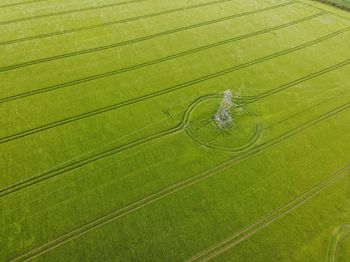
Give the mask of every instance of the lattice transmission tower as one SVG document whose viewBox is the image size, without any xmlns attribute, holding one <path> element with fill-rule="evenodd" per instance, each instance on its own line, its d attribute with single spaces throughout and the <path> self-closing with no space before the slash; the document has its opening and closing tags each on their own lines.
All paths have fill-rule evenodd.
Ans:
<svg viewBox="0 0 350 262">
<path fill-rule="evenodd" d="M 233 123 L 232 114 L 231 109 L 233 105 L 233 99 L 232 101 L 233 95 L 231 91 L 232 90 L 228 90 L 224 91 L 224 97 L 217 112 L 214 117 L 214 119 L 220 129 L 225 129 L 231 127 Z"/>
</svg>

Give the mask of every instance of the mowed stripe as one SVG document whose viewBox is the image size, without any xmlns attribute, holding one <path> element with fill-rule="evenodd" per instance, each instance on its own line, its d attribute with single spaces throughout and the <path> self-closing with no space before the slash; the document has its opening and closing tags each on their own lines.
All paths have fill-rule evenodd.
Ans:
<svg viewBox="0 0 350 262">
<path fill-rule="evenodd" d="M 292 2 L 282 4 L 278 5 L 251 11 L 249 11 L 227 17 L 217 19 L 183 27 L 150 35 L 125 41 L 107 45 L 73 52 L 58 55 L 25 62 L 3 67 L 0 68 L 0 72 L 3 72 L 34 65 L 63 59 L 71 57 L 83 55 L 102 51 L 123 46 L 139 42 L 166 35 L 175 33 L 216 23 L 231 19 L 265 11 L 285 6 L 292 4 Z M 188 7 L 184 7 L 166 11 L 156 13 L 145 16 L 143 18 L 153 17 L 170 13 L 182 11 L 189 9 L 198 8 L 209 4 L 200 4 L 194 6 Z M 210 4 L 217 4 L 222 2 L 233 1 L 231 0 L 222 0 L 220 1 L 211 2 Z M 139 20 L 140 18 L 136 19 Z"/>
<path fill-rule="evenodd" d="M 166 197 L 200 182 L 210 177 L 214 176 L 238 163 L 266 150 L 277 144 L 278 144 L 310 127 L 315 125 L 329 118 L 350 108 L 350 102 L 348 102 L 339 107 L 319 116 L 308 122 L 271 140 L 253 148 L 253 149 L 247 151 L 238 156 L 204 172 L 198 174 L 166 188 L 161 191 L 157 192 L 122 208 L 112 212 L 104 216 L 91 221 L 90 222 L 54 239 L 23 254 L 10 260 L 11 261 L 28 261 L 52 250 L 103 226 L 123 217 Z"/>
<path fill-rule="evenodd" d="M 314 45 L 331 38 L 337 36 L 350 30 L 350 26 L 317 39 L 295 47 L 288 49 L 263 57 L 214 73 L 180 84 L 171 87 L 163 88 L 162 90 L 155 92 L 136 98 L 128 100 L 105 107 L 87 112 L 82 114 L 67 118 L 48 124 L 38 127 L 14 134 L 4 137 L 0 138 L 0 144 L 6 143 L 24 137 L 46 130 L 63 125 L 77 121 L 83 119 L 94 116 L 129 105 L 142 102 L 158 96 L 170 93 L 181 89 L 186 88 L 198 83 L 204 82 L 211 79 L 222 76 L 241 69 L 246 68 L 253 65 L 258 64 L 271 59 L 282 56 L 295 51 Z M 338 67 L 344 66 L 350 62 L 347 60 L 338 65 Z"/>
</svg>

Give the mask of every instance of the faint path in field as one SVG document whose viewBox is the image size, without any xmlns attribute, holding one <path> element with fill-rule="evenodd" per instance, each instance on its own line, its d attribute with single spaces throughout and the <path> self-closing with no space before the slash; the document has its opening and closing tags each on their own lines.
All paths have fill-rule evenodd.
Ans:
<svg viewBox="0 0 350 262">
<path fill-rule="evenodd" d="M 67 239 L 64 243 L 69 241 L 94 229 L 94 228 L 92 228 L 88 231 L 84 233 L 80 233 L 80 235 L 76 235 L 68 240 Z M 157 200 L 157 199 L 153 200 L 148 200 L 151 202 L 147 202 L 146 200 L 146 203 L 138 208 L 132 209 L 135 210 L 136 210 L 153 202 Z M 315 195 L 311 195 L 310 197 L 305 199 L 304 201 L 299 203 L 297 206 L 293 207 L 293 209 L 305 202 L 307 200 L 313 197 Z M 125 214 L 115 218 L 113 220 L 117 219 L 127 214 L 127 213 L 134 212 L 131 210 Z M 285 214 L 278 215 L 275 219 L 270 222 L 271 223 L 275 220 L 284 215 Z M 96 226 L 95 228 L 102 226 L 103 225 L 112 221 L 107 221 L 102 224 L 100 224 L 100 226 Z M 57 247 L 57 245 L 53 247 L 51 247 L 44 252 L 40 253 L 38 254 L 40 254 L 44 253 L 48 251 L 52 248 Z M 183 188 L 178 188 L 180 189 L 171 192 L 175 192 L 182 189 Z M 165 197 L 171 193 L 167 194 L 162 197 L 161 198 Z M 329 185 L 323 185 L 323 187 L 327 187 Z M 285 211 L 288 213 L 291 211 Z M 29 258 L 32 258 L 36 256 L 33 256 Z M 329 114 L 329 116 L 327 118 L 331 116 Z M 335 182 L 331 182 L 329 183 L 333 183 Z M 313 193 L 316 194 L 318 193 Z M 263 228 L 265 227 L 264 225 Z M 241 240 L 242 241 L 245 239 Z M 340 112 L 339 110 L 338 112 Z M 193 182 L 192 184 L 194 184 Z M 186 187 L 182 187 L 184 188 Z M 158 199 L 160 199 L 159 197 Z M 96 219 L 95 221 L 97 221 Z M 72 232 L 74 232 L 73 230 Z"/>
<path fill-rule="evenodd" d="M 16 6 L 29 4 L 33 4 L 34 3 L 48 1 L 46 0 L 31 0 L 27 1 L 14 3 L 12 3 L 1 5 L 0 4 L 0 8 L 6 8 Z"/>
<path fill-rule="evenodd" d="M 344 61 L 316 72 L 300 78 L 293 81 L 280 86 L 276 88 L 262 93 L 255 96 L 245 96 L 241 98 L 241 101 L 245 101 L 249 103 L 249 102 L 265 98 L 272 95 L 280 92 L 291 87 L 304 82 L 311 79 L 321 76 L 325 74 L 333 71 L 350 64 L 350 59 L 349 59 L 344 60 Z"/>
<path fill-rule="evenodd" d="M 330 5 L 331 6 L 342 9 L 348 11 L 350 11 L 350 2 L 347 1 L 349 0 L 340 0 L 336 2 L 337 1 L 327 0 L 313 0 L 311 1 L 315 1 Z"/>
<path fill-rule="evenodd" d="M 324 9 L 306 2 L 301 0 L 293 0 L 297 3 L 303 4 L 304 6 L 308 6 L 318 10 L 324 11 L 329 14 L 331 14 L 339 18 L 345 19 L 346 20 L 350 20 L 350 15 L 348 16 L 343 16 L 337 13 L 333 12 L 329 10 Z M 319 0 L 310 0 L 316 2 Z"/>
<path fill-rule="evenodd" d="M 236 245 L 254 235 L 277 220 L 283 217 L 313 198 L 322 192 L 322 191 L 341 179 L 350 174 L 350 164 L 347 165 L 315 185 L 311 188 L 288 203 L 284 206 L 272 212 L 255 223 L 240 231 L 236 233 L 219 243 L 214 246 L 202 251 L 198 254 L 187 260 L 187 262 L 202 261 L 208 261 L 223 253 L 231 248 L 235 247 Z"/>
<path fill-rule="evenodd" d="M 260 136 L 263 130 L 261 121 L 254 111 L 253 111 L 243 104 L 240 104 L 237 98 L 236 97 L 234 103 L 238 107 L 243 109 L 244 111 L 248 113 L 249 117 L 252 118 L 254 124 L 253 131 L 249 138 L 246 140 L 240 145 L 232 147 L 230 146 L 223 146 L 217 145 L 214 143 L 212 143 L 216 141 L 202 141 L 201 139 L 197 138 L 197 134 L 191 129 L 191 122 L 189 118 L 188 122 L 189 122 L 188 128 L 185 129 L 188 136 L 194 140 L 196 142 L 202 146 L 205 147 L 215 150 L 233 152 L 237 152 L 235 153 L 241 152 L 247 150 L 256 143 Z M 218 96 L 216 97 L 212 97 L 213 99 L 218 98 L 222 99 L 222 96 Z"/>
<path fill-rule="evenodd" d="M 82 167 L 91 163 L 108 157 L 134 147 L 139 146 L 148 142 L 171 135 L 172 135 L 181 131 L 187 127 L 189 117 L 194 108 L 199 104 L 209 98 L 217 96 L 216 94 L 214 95 L 208 95 L 201 97 L 196 100 L 189 106 L 185 112 L 181 121 L 176 127 L 142 138 L 112 149 L 96 154 L 92 156 L 88 156 L 81 160 L 61 166 L 61 165 L 55 167 L 40 174 L 13 184 L 7 187 L 0 190 L 0 198 L 15 192 L 33 185 L 44 181 L 48 179 L 73 170 Z"/>
<path fill-rule="evenodd" d="M 326 262 L 335 262 L 336 260 L 337 251 L 339 243 L 346 235 L 350 234 L 350 225 L 341 225 L 334 230 L 330 241 L 328 250 Z"/>
<path fill-rule="evenodd" d="M 159 91 L 147 94 L 140 97 L 128 100 L 105 107 L 87 112 L 71 117 L 30 129 L 14 134 L 0 138 L 0 144 L 21 138 L 46 130 L 73 122 L 113 110 L 126 106 L 137 103 L 179 90 L 220 76 L 257 64 L 301 49 L 315 44 L 350 30 L 350 27 L 344 29 L 305 44 L 285 50 L 257 59 L 233 67 L 183 83 L 163 89 Z M 275 93 L 306 81 L 344 66 L 350 63 L 350 59 L 347 60 L 315 73 L 306 76 L 265 93 L 263 96 L 264 98 L 270 94 Z M 255 96 L 253 97 L 241 97 L 242 101 L 246 101 L 255 100 L 260 97 Z"/>
<path fill-rule="evenodd" d="M 112 76 L 156 64 L 199 52 L 230 43 L 255 36 L 261 34 L 266 33 L 300 23 L 304 22 L 323 15 L 325 13 L 318 13 L 313 15 L 306 17 L 284 24 L 236 37 L 231 38 L 207 45 L 159 58 L 147 62 L 134 65 L 103 73 L 90 76 L 59 84 L 49 86 L 14 95 L 6 97 L 0 98 L 0 103 L 3 103 L 30 96 L 47 92 L 72 86 L 78 84 Z M 132 40 L 130 40 L 116 44 L 118 47 L 160 36 L 190 29 L 226 20 L 227 17 L 205 22 L 168 31 Z M 238 15 L 230 16 L 228 19 L 231 19 L 247 15 L 248 14 L 242 14 Z"/>
<path fill-rule="evenodd" d="M 128 4 L 141 2 L 145 1 L 149 1 L 147 0 L 130 0 L 128 1 L 120 2 L 102 5 L 90 7 L 76 9 L 58 12 L 51 13 L 28 17 L 24 17 L 16 19 L 4 21 L 0 21 L 0 26 L 15 23 L 38 19 L 41 18 L 46 18 L 56 16 L 60 16 L 62 15 L 88 11 L 95 10 L 112 7 L 115 6 L 119 6 Z"/>
<path fill-rule="evenodd" d="M 54 177 L 67 172 L 81 167 L 96 161 L 110 156 L 120 152 L 131 147 L 139 145 L 143 143 L 163 136 L 169 133 L 175 132 L 180 128 L 181 130 L 181 125 L 186 117 L 186 113 L 181 123 L 176 127 L 166 131 L 152 135 L 148 137 L 137 140 L 113 149 L 105 151 L 78 161 L 68 164 L 63 165 L 59 165 L 49 170 L 43 172 L 35 176 L 18 182 L 0 190 L 0 198 L 4 196 L 12 193 L 32 185 L 50 178 L 50 177 Z M 298 84 L 302 81 L 307 81 L 303 78 L 299 81 L 293 81 L 294 84 L 288 87 Z M 312 74 L 310 78 L 307 78 L 307 80 L 312 78 L 318 76 L 318 74 Z M 334 70 L 334 65 L 328 69 L 330 70 Z M 258 101 L 256 100 L 246 100 L 251 102 Z M 346 60 L 346 64 L 350 63 L 350 60 Z M 280 91 L 285 89 L 285 85 L 283 89 L 278 88 Z M 277 92 L 271 92 L 271 94 L 275 94 Z M 324 73 L 324 70 L 321 70 L 322 74 Z M 341 62 L 340 66 L 344 66 Z M 265 97 L 269 94 L 265 94 L 264 97 Z M 1 139 L 0 142 L 1 145 Z"/>
<path fill-rule="evenodd" d="M 25 62 L 3 67 L 0 67 L 0 72 L 3 72 L 20 68 L 29 66 L 63 59 L 76 56 L 81 55 L 98 52 L 139 42 L 162 36 L 199 27 L 204 26 L 239 17 L 245 16 L 250 14 L 257 13 L 292 4 L 290 2 L 286 3 L 253 11 L 249 11 L 244 13 L 231 16 L 227 18 L 216 19 L 212 21 L 208 21 L 197 24 L 187 26 L 146 36 L 112 44 L 92 48 L 88 49 L 71 52 L 44 58 L 34 60 Z M 196 8 L 228 1 L 233 1 L 231 0 L 222 0 L 213 2 L 186 7 L 177 8 L 172 10 L 169 10 L 132 18 L 128 21 L 124 20 L 122 23 L 162 15 L 175 12 L 183 11 L 183 10 Z"/>
<path fill-rule="evenodd" d="M 47 38 L 55 36 L 67 34 L 86 30 L 113 25 L 117 24 L 121 24 L 125 23 L 144 19 L 166 14 L 171 14 L 169 13 L 183 11 L 192 9 L 211 5 L 215 5 L 220 3 L 229 2 L 233 0 L 228 0 L 224 1 L 222 0 L 216 1 L 210 2 L 203 4 L 198 5 L 198 4 L 180 8 L 159 12 L 138 16 L 126 18 L 124 19 L 107 22 L 88 26 L 84 26 L 77 28 L 70 29 L 42 34 L 31 36 L 4 41 L 0 42 L 0 46 L 13 44 L 15 43 L 24 42 L 36 39 Z M 222 21 L 230 18 L 224 17 Z M 146 37 L 150 37 L 153 35 L 145 36 Z M 133 41 L 132 39 L 128 41 Z"/>
<path fill-rule="evenodd" d="M 125 216 L 150 204 L 166 197 L 174 193 L 189 187 L 217 174 L 227 169 L 240 162 L 260 153 L 273 146 L 280 143 L 312 126 L 321 122 L 333 116 L 350 108 L 350 101 L 337 108 L 315 118 L 307 123 L 287 132 L 282 135 L 246 151 L 239 155 L 215 167 L 186 179 L 164 189 L 132 203 L 94 220 L 52 240 L 28 251 L 12 259 L 11 261 L 28 261 L 83 235 L 102 226 Z M 319 190 L 319 185 L 316 189 L 307 193 L 307 199 L 311 198 L 315 194 L 317 194 Z M 264 222 L 273 221 L 282 215 L 274 215 L 272 219 L 264 219 Z M 325 184 L 331 183 L 327 180 L 327 182 L 322 182 L 321 188 L 325 187 Z M 247 237 L 245 234 L 240 241 L 241 241 Z M 306 200 L 301 199 L 304 200 L 297 205 L 298 206 Z M 335 179 L 330 179 L 333 184 Z M 334 175 L 338 178 L 341 175 Z"/>
</svg>

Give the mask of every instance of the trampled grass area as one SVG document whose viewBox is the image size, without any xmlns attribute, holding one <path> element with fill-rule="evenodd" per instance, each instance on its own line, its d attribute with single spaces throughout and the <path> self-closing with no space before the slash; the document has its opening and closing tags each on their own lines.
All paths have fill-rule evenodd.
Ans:
<svg viewBox="0 0 350 262">
<path fill-rule="evenodd" d="M 350 190 L 350 13 L 312 0 L 186 0 L 103 0 L 99 1 L 59 0 L 4 0 L 0 7 L 0 261 L 315 261 L 349 261 Z M 222 92 L 230 88 L 235 95 L 234 124 L 232 129 L 223 132 L 214 125 L 212 118 L 221 101 Z"/>
</svg>

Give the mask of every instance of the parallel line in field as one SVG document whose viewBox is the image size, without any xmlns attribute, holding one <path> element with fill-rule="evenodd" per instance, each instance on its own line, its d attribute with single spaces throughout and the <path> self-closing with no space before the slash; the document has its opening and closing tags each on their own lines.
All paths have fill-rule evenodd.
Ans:
<svg viewBox="0 0 350 262">
<path fill-rule="evenodd" d="M 262 12 L 284 6 L 292 4 L 292 1 L 287 3 L 270 7 L 242 13 L 223 18 L 216 19 L 211 21 L 202 22 L 197 24 L 186 26 L 171 30 L 149 35 L 142 37 L 120 42 L 103 46 L 96 47 L 78 51 L 71 52 L 49 57 L 33 60 L 25 62 L 3 67 L 0 68 L 0 72 L 3 72 L 25 67 L 44 63 L 82 55 L 103 51 L 144 41 L 174 33 L 200 27 L 205 26 L 223 21 L 256 13 Z M 170 12 L 176 12 L 181 10 L 185 10 L 185 8 L 178 8 Z M 231 0 L 221 0 L 221 1 L 212 2 L 216 4 L 220 2 L 227 1 L 233 1 Z M 196 8 L 204 5 L 202 4 L 200 5 L 196 5 L 196 7 L 191 8 Z M 155 16 L 161 14 L 157 13 Z M 169 13 L 170 11 L 166 11 Z"/>
<path fill-rule="evenodd" d="M 258 100 L 259 99 L 269 96 L 273 94 L 284 90 L 294 85 L 309 79 L 312 78 L 314 78 L 329 72 L 335 70 L 339 68 L 347 65 L 350 63 L 350 59 L 347 59 L 342 62 L 338 64 L 328 68 L 326 68 L 318 72 L 313 73 L 306 77 L 307 76 L 298 79 L 292 82 L 281 86 L 277 89 L 268 91 L 258 96 Z"/>
<path fill-rule="evenodd" d="M 311 4 L 307 3 L 303 1 L 297 0 L 293 0 L 297 3 L 299 3 L 305 6 L 311 7 L 317 10 L 325 11 L 326 13 L 331 14 L 338 17 L 338 18 L 347 19 L 345 20 L 350 20 L 350 17 L 347 17 L 331 11 L 317 6 L 315 6 Z"/>
<path fill-rule="evenodd" d="M 108 4 L 98 6 L 82 8 L 64 11 L 57 12 L 53 13 L 45 14 L 34 16 L 28 17 L 24 17 L 16 19 L 4 21 L 0 21 L 0 26 L 2 25 L 6 25 L 25 21 L 51 17 L 56 16 L 60 16 L 62 15 L 75 13 L 88 11 L 95 10 L 117 6 L 125 5 L 135 3 L 146 1 L 149 1 L 147 0 L 130 0 L 126 1 Z"/>
<path fill-rule="evenodd" d="M 0 104 L 19 99 L 55 90 L 73 86 L 79 84 L 117 75 L 123 73 L 134 70 L 146 67 L 175 59 L 184 56 L 211 49 L 216 47 L 252 37 L 280 29 L 297 24 L 307 21 L 320 16 L 324 15 L 324 13 L 319 13 L 313 15 L 296 20 L 285 24 L 279 25 L 274 27 L 235 37 L 196 48 L 167 56 L 159 58 L 142 63 L 107 72 L 86 77 L 63 83 L 41 88 L 34 90 L 14 95 L 8 97 L 0 98 Z"/>
<path fill-rule="evenodd" d="M 332 233 L 328 247 L 327 254 L 326 262 L 334 262 L 338 261 L 337 258 L 338 251 L 340 246 L 338 245 L 340 244 L 339 242 L 343 240 L 346 236 L 350 234 L 350 225 L 348 224 L 342 224 L 338 226 L 337 226 L 333 232 Z"/>
<path fill-rule="evenodd" d="M 242 69 L 277 57 L 282 56 L 287 54 L 321 42 L 330 38 L 336 36 L 349 30 L 350 27 L 334 32 L 328 35 L 304 44 L 282 51 L 236 66 L 211 74 L 187 82 L 163 89 L 159 91 L 155 92 L 133 99 L 128 100 L 109 106 L 94 110 L 78 115 L 60 120 L 56 122 L 51 123 L 15 134 L 0 138 L 0 144 L 8 142 L 21 138 L 46 130 L 63 125 L 76 121 L 97 115 L 113 110 L 126 106 L 137 103 L 159 96 L 179 90 L 193 85 L 199 83 Z M 343 66 L 343 63 L 334 66 L 333 70 L 342 66 Z M 303 81 L 309 80 L 306 76 Z M 346 64 L 350 61 L 346 60 Z M 286 87 L 284 85 L 284 90 Z"/>
<path fill-rule="evenodd" d="M 188 115 L 192 107 L 191 105 L 185 112 L 181 122 L 175 127 L 149 136 L 144 138 L 139 139 L 112 149 L 101 152 L 92 156 L 85 157 L 85 158 L 72 163 L 69 163 L 65 165 L 61 165 L 54 168 L 41 173 L 40 174 L 18 182 L 0 190 L 0 198 L 36 184 L 43 182 L 43 181 L 87 165 L 94 162 L 131 148 L 151 141 L 177 132 L 182 130 L 187 121 Z M 310 74 L 310 78 L 303 78 L 302 77 L 303 81 L 292 81 L 293 85 L 296 85 L 308 80 L 312 79 L 321 75 L 332 71 L 344 65 L 344 62 L 338 64 L 338 67 L 332 66 L 328 68 L 330 70 L 321 70 L 322 74 Z M 194 104 L 203 98 L 199 98 L 198 100 L 194 101 L 193 105 Z M 276 88 L 276 90 L 281 91 L 285 89 Z M 258 101 L 257 99 L 249 102 L 252 103 Z M 276 94 L 276 92 L 271 92 L 271 95 Z M 348 63 L 350 63 L 350 59 L 347 59 Z M 292 85 L 288 86 L 292 88 Z"/>
<path fill-rule="evenodd" d="M 0 8 L 4 8 L 16 6 L 30 4 L 39 2 L 48 1 L 46 0 L 31 0 L 29 1 L 21 2 L 6 4 L 0 6 Z"/>
<path fill-rule="evenodd" d="M 185 262 L 204 261 L 208 261 L 221 254 L 257 233 L 277 220 L 283 217 L 313 198 L 327 188 L 341 179 L 350 174 L 349 170 L 350 164 L 348 164 L 343 167 L 331 175 L 327 177 L 318 183 L 283 206 L 266 215 L 260 219 L 256 222 L 214 246 L 203 251 L 187 260 Z"/>
<path fill-rule="evenodd" d="M 321 105 L 323 105 L 340 96 L 336 95 L 334 96 L 329 96 L 328 98 L 317 103 L 312 105 L 312 106 L 307 107 L 304 109 L 293 114 L 288 116 L 288 117 L 281 119 L 277 122 L 271 124 L 267 126 L 264 126 L 263 131 L 266 130 L 270 129 L 296 117 L 301 115 L 304 114 L 304 113 L 317 108 Z M 345 95 L 344 92 L 341 92 L 342 95 Z"/>
<path fill-rule="evenodd" d="M 77 28 L 59 31 L 43 34 L 32 36 L 21 38 L 0 42 L 0 46 L 23 42 L 37 39 L 46 38 L 77 32 L 88 30 L 96 28 L 125 23 L 144 19 L 149 18 L 180 11 L 189 10 L 206 6 L 233 1 L 231 0 L 220 0 L 218 1 L 208 2 L 206 3 L 193 5 L 186 7 L 178 8 L 165 11 L 148 14 L 139 16 L 131 17 L 119 20 L 98 24 L 89 26 L 85 26 Z"/>
<path fill-rule="evenodd" d="M 247 101 L 247 102 L 265 98 L 269 96 L 282 91 L 298 84 L 306 81 L 320 76 L 350 64 L 350 59 L 346 59 L 346 60 L 332 66 L 325 68 L 321 70 L 302 77 L 285 84 L 278 87 L 262 93 L 255 96 L 249 96 L 241 97 L 240 100 L 243 101 Z"/>
<path fill-rule="evenodd" d="M 16 183 L 6 188 L 0 189 L 0 198 L 25 188 L 44 181 L 50 178 L 57 176 L 84 166 L 102 159 L 106 158 L 115 154 L 137 146 L 141 145 L 150 141 L 170 135 L 178 132 L 185 128 L 188 120 L 189 114 L 195 105 L 199 102 L 213 95 L 206 95 L 208 96 L 201 97 L 194 101 L 187 109 L 184 113 L 182 119 L 178 125 L 174 127 L 164 131 L 142 138 L 133 141 L 123 145 L 102 152 L 78 161 L 64 165 L 59 166 L 45 172 L 43 172 L 38 175 Z"/>
<path fill-rule="evenodd" d="M 350 108 L 350 102 L 349 102 L 326 113 L 319 116 L 308 122 L 269 141 L 255 147 L 215 167 L 181 181 L 160 191 L 159 191 L 112 212 L 78 227 L 75 229 L 48 242 L 30 250 L 10 260 L 11 261 L 28 261 L 52 250 L 66 243 L 84 235 L 90 232 L 138 210 L 166 197 L 179 191 L 189 187 L 217 174 L 235 165 L 240 162 L 258 154 L 270 148 L 275 145 L 280 143 L 312 126 L 321 122 L 333 116 Z"/>
</svg>

